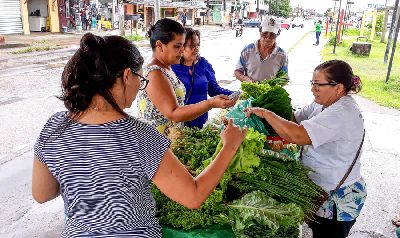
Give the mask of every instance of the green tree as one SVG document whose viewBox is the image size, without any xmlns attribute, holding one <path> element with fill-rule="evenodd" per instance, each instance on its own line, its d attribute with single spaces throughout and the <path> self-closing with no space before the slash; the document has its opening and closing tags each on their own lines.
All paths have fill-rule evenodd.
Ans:
<svg viewBox="0 0 400 238">
<path fill-rule="evenodd" d="M 290 14 L 292 9 L 291 10 L 290 4 L 290 0 L 270 0 L 270 15 L 278 16 L 279 17 L 283 17 L 287 18 Z"/>
<path fill-rule="evenodd" d="M 379 12 L 377 16 L 376 27 L 375 29 L 376 33 L 382 33 L 384 29 L 384 17 L 385 13 Z"/>
</svg>

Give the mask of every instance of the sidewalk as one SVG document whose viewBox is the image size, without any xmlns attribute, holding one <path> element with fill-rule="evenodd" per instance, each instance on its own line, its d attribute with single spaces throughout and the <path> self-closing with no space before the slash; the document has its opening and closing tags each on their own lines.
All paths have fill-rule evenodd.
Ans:
<svg viewBox="0 0 400 238">
<path fill-rule="evenodd" d="M 400 121 L 400 111 L 383 107 L 359 96 L 355 96 L 363 114 L 365 121 L 366 135 L 361 162 L 362 164 L 362 174 L 367 184 L 368 196 L 364 207 L 362 211 L 350 233 L 349 238 L 396 238 L 395 232 L 395 228 L 391 223 L 391 219 L 395 214 L 400 212 L 400 203 L 398 202 L 400 191 L 398 170 L 400 167 L 400 125 L 396 122 Z M 292 104 L 297 107 L 301 107 L 313 101 L 310 85 L 314 68 L 322 62 L 321 49 L 328 39 L 321 39 L 321 46 L 315 46 L 311 45 L 315 42 L 315 34 L 310 34 L 289 54 L 289 74 L 291 82 L 286 88 L 292 99 Z M 311 237 L 309 229 L 305 227 L 302 238 L 307 238 Z"/>
<path fill-rule="evenodd" d="M 75 32 L 61 33 L 39 32 L 33 32 L 29 35 L 15 34 L 8 35 L 4 35 L 5 40 L 5 44 L 0 44 L 0 49 L 14 48 L 19 47 L 26 47 L 36 42 L 43 41 L 56 42 L 58 45 L 63 46 L 78 45 L 81 38 L 84 34 L 90 32 L 96 35 L 104 36 L 111 35 L 119 35 L 120 33 L 119 29 L 114 30 L 104 31 L 91 30 L 93 31 Z M 220 27 L 213 25 L 203 25 L 199 26 L 195 26 L 194 28 L 221 28 L 221 31 L 225 30 Z M 148 44 L 148 40 L 140 41 L 134 43 L 139 46 L 143 45 Z M 125 30 L 125 35 L 130 35 L 131 31 L 129 30 Z M 145 35 L 145 32 L 139 31 L 139 35 Z M 132 33 L 136 34 L 135 29 Z"/>
</svg>

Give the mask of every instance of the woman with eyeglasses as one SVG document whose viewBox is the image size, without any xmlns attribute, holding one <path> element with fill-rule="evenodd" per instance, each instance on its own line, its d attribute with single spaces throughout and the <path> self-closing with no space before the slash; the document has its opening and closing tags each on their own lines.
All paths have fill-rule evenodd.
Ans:
<svg viewBox="0 0 400 238">
<path fill-rule="evenodd" d="M 212 66 L 204 57 L 200 57 L 199 53 L 200 45 L 200 32 L 191 28 L 185 28 L 186 32 L 186 36 L 184 44 L 183 56 L 180 60 L 180 64 L 171 65 L 171 67 L 179 79 L 184 85 L 186 90 L 185 101 L 185 105 L 189 105 L 198 103 L 202 101 L 207 100 L 207 96 L 213 97 L 219 95 L 230 95 L 232 91 L 220 87 L 216 81 L 215 72 Z M 185 123 L 185 126 L 202 128 L 208 118 L 208 112 L 205 113 L 193 120 Z"/>
<path fill-rule="evenodd" d="M 138 50 L 130 41 L 118 36 L 99 37 L 87 32 L 81 40 L 80 47 L 66 65 L 62 75 L 62 94 L 60 98 L 68 111 L 59 112 L 50 117 L 41 132 L 34 148 L 34 154 L 32 180 L 32 195 L 37 202 L 43 203 L 53 199 L 59 195 L 63 198 L 66 216 L 65 226 L 60 237 L 129 237 L 158 238 L 162 236 L 161 228 L 156 217 L 156 205 L 151 193 L 152 182 L 169 198 L 189 208 L 196 209 L 204 202 L 219 182 L 245 136 L 246 131 L 233 125 L 232 120 L 228 121 L 226 128 L 220 133 L 223 146 L 215 161 L 194 179 L 169 148 L 171 142 L 153 127 L 126 114 L 123 109 L 130 107 L 138 92 L 146 88 L 147 81 L 141 75 L 143 59 Z"/>
<path fill-rule="evenodd" d="M 155 127 L 160 133 L 168 134 L 170 127 L 182 127 L 184 122 L 191 121 L 202 115 L 213 108 L 227 108 L 233 106 L 237 100 L 230 100 L 226 95 L 218 95 L 206 100 L 201 101 L 195 104 L 185 105 L 185 100 L 186 90 L 184 84 L 180 81 L 172 70 L 171 65 L 179 63 L 184 50 L 185 34 L 185 30 L 181 24 L 173 20 L 165 18 L 157 21 L 155 25 L 150 28 L 148 33 L 153 53 L 151 61 L 144 69 L 144 76 L 149 79 L 149 84 L 145 91 L 140 91 L 138 105 L 139 117 Z"/>
<path fill-rule="evenodd" d="M 267 110 L 259 108 L 250 108 L 244 109 L 248 116 L 254 114 L 267 121 L 283 139 L 303 146 L 299 158 L 304 165 L 311 168 L 310 178 L 329 194 L 327 201 L 323 204 L 309 223 L 309 227 L 313 230 L 313 238 L 338 238 L 347 237 L 351 228 L 359 215 L 366 198 L 366 185 L 360 173 L 360 156 L 365 134 L 363 116 L 355 100 L 350 94 L 359 92 L 361 88 L 361 82 L 359 77 L 354 75 L 351 66 L 342 60 L 332 60 L 321 64 L 315 68 L 311 85 L 311 90 L 315 98 L 313 103 L 299 110 L 294 112 L 292 121 L 288 121 Z"/>
</svg>

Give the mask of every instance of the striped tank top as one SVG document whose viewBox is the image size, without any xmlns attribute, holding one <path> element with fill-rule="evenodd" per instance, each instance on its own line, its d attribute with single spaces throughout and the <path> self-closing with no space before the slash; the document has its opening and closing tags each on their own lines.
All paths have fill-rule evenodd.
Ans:
<svg viewBox="0 0 400 238">
<path fill-rule="evenodd" d="M 151 193 L 152 179 L 166 151 L 169 147 L 170 141 L 151 126 L 132 117 L 125 118 L 102 124 L 83 124 L 76 122 L 69 123 L 67 128 L 63 128 L 68 117 L 67 112 L 59 112 L 52 116 L 47 122 L 42 130 L 34 148 L 35 155 L 45 165 L 60 184 L 60 192 L 63 199 L 67 218 L 66 224 L 61 237 L 134 237 L 153 238 L 163 236 L 156 215 L 156 205 Z"/>
</svg>

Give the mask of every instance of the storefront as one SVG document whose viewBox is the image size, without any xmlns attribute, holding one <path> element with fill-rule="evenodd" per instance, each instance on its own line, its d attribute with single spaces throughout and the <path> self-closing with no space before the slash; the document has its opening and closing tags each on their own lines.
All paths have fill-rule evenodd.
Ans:
<svg viewBox="0 0 400 238">
<path fill-rule="evenodd" d="M 47 0 L 30 0 L 28 1 L 27 2 L 28 14 L 29 30 L 32 32 L 43 32 L 50 31 L 49 17 L 48 10 L 48 4 Z"/>
<path fill-rule="evenodd" d="M 59 13 L 60 15 L 60 27 L 64 32 L 75 31 L 83 31 L 95 29 L 112 29 L 118 25 L 118 0 L 58 0 L 60 7 Z"/>
<path fill-rule="evenodd" d="M 14 34 L 23 33 L 23 27 L 21 15 L 21 11 L 20 0 L 1 0 L 0 15 L 0 34 Z"/>
</svg>

